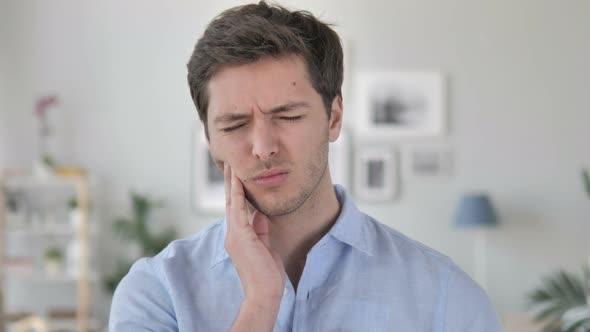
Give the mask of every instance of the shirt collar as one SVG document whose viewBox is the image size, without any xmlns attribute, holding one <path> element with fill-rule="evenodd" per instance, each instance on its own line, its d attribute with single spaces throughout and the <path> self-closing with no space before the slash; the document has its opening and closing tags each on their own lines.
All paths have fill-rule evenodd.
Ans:
<svg viewBox="0 0 590 332">
<path fill-rule="evenodd" d="M 227 223 L 225 217 L 221 222 L 221 230 L 218 234 L 218 237 L 215 242 L 215 248 L 213 253 L 210 267 L 212 268 L 216 265 L 222 261 L 229 258 L 229 254 L 227 252 L 225 248 L 225 241 L 227 230 Z"/>
<path fill-rule="evenodd" d="M 335 184 L 334 189 L 341 206 L 341 210 L 338 218 L 328 234 L 340 241 L 345 243 L 371 256 L 375 254 L 376 250 L 375 243 L 370 237 L 372 229 L 369 224 L 368 217 L 358 209 L 343 187 Z"/>
<path fill-rule="evenodd" d="M 371 256 L 374 256 L 376 250 L 374 242 L 370 240 L 370 234 L 371 230 L 367 219 L 368 217 L 359 210 L 354 203 L 343 187 L 339 185 L 334 185 L 334 189 L 338 200 L 341 206 L 341 211 L 335 223 L 327 234 L 321 241 L 325 241 L 330 236 L 359 250 Z M 221 223 L 221 232 L 218 233 L 220 237 L 216 240 L 217 245 L 211 261 L 211 268 L 229 257 L 224 244 L 227 231 L 227 225 L 225 217 Z"/>
</svg>

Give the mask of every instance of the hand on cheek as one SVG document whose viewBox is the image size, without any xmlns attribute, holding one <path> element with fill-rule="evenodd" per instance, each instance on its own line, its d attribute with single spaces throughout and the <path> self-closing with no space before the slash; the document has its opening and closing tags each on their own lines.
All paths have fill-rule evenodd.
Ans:
<svg viewBox="0 0 590 332">
<path fill-rule="evenodd" d="M 269 304 L 278 305 L 282 296 L 286 275 L 285 269 L 280 255 L 271 247 L 269 236 L 269 225 L 270 221 L 267 216 L 255 211 L 250 216 L 248 212 L 247 201 L 242 183 L 226 163 L 224 169 L 226 197 L 226 212 L 227 232 L 225 242 L 225 247 L 232 260 L 237 271 L 247 300 L 260 304 Z"/>
</svg>

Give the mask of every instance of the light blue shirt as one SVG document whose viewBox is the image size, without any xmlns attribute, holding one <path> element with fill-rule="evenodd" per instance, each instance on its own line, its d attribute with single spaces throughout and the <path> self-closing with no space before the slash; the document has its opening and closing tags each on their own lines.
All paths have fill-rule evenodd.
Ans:
<svg viewBox="0 0 590 332">
<path fill-rule="evenodd" d="M 334 226 L 309 252 L 296 294 L 288 277 L 274 331 L 384 331 L 417 332 L 421 331 L 448 332 L 472 331 L 483 332 L 502 331 L 494 310 L 485 293 L 447 257 L 405 236 L 359 211 L 341 186 L 334 186 L 341 205 L 341 212 Z M 109 322 L 111 332 L 159 331 L 228 331 L 237 315 L 243 298 L 243 292 L 238 275 L 224 247 L 226 224 L 223 219 L 186 239 L 175 241 L 155 257 L 139 259 L 119 285 L 114 295 Z"/>
</svg>

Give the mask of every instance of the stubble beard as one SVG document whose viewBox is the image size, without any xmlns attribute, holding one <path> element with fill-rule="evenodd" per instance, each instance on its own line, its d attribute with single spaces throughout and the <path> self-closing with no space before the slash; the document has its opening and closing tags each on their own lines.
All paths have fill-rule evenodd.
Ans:
<svg viewBox="0 0 590 332">
<path fill-rule="evenodd" d="M 270 199 L 258 199 L 247 190 L 245 190 L 246 197 L 255 209 L 269 217 L 284 216 L 293 213 L 303 206 L 305 202 L 309 200 L 318 189 L 319 185 L 325 176 L 328 165 L 328 148 L 329 142 L 327 138 L 320 148 L 320 152 L 317 157 L 317 163 L 312 160 L 306 168 L 307 171 L 303 173 L 304 178 L 301 184 L 304 185 L 299 189 L 295 188 L 294 197 L 290 197 L 290 193 L 278 193 Z"/>
</svg>

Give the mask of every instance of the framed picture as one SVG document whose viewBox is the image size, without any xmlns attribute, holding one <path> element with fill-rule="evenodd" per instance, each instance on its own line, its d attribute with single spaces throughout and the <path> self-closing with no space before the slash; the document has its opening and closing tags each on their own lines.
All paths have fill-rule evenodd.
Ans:
<svg viewBox="0 0 590 332">
<path fill-rule="evenodd" d="M 193 153 L 191 179 L 192 184 L 191 189 L 191 200 L 193 204 L 193 208 L 198 211 L 221 212 L 225 210 L 225 189 L 223 173 L 217 168 L 210 155 L 205 135 L 202 126 L 199 122 L 194 125 L 193 135 L 192 140 L 194 144 L 191 145 Z"/>
<path fill-rule="evenodd" d="M 355 157 L 355 187 L 358 198 L 366 201 L 379 202 L 392 200 L 396 197 L 399 191 L 399 166 L 397 150 L 389 145 L 365 144 L 358 147 Z"/>
<path fill-rule="evenodd" d="M 429 147 L 420 147 L 412 149 L 410 157 L 411 163 L 410 167 L 413 175 L 420 176 L 448 176 L 452 174 L 452 162 L 453 160 L 451 148 Z"/>
<path fill-rule="evenodd" d="M 341 184 L 344 188 L 349 189 L 350 175 L 350 140 L 348 132 L 345 128 L 342 128 L 339 138 L 334 143 L 330 143 L 329 152 L 329 167 L 333 185 L 334 184 Z"/>
<path fill-rule="evenodd" d="M 446 117 L 444 104 L 443 79 L 441 73 L 416 71 L 385 71 L 369 73 L 371 72 L 360 73 L 357 78 L 358 84 L 359 130 L 375 135 L 393 137 L 418 137 L 439 136 L 445 133 L 445 127 Z"/>
</svg>

